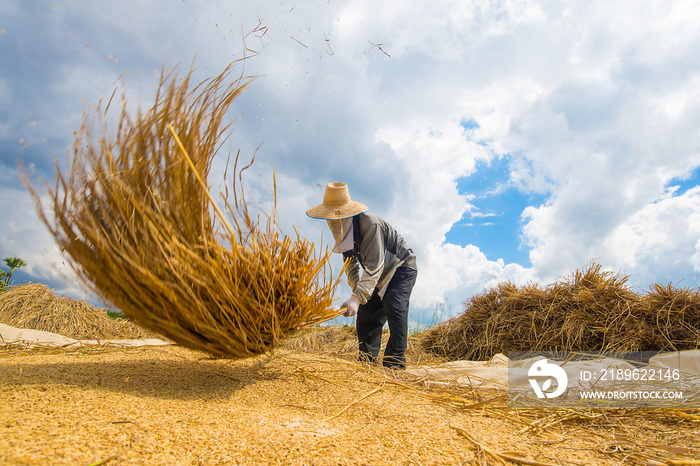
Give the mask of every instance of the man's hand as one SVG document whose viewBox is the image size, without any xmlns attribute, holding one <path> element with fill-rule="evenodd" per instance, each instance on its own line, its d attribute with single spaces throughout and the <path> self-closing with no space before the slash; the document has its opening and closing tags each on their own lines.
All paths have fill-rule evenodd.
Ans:
<svg viewBox="0 0 700 466">
<path fill-rule="evenodd" d="M 346 317 L 351 317 L 357 314 L 358 308 L 360 303 L 358 298 L 353 294 L 350 298 L 341 305 L 341 308 L 346 308 L 346 311 L 343 315 Z"/>
</svg>

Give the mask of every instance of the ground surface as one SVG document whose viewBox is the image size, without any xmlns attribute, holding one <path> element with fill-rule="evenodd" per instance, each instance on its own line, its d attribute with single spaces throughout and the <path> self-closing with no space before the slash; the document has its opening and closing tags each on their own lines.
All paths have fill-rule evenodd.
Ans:
<svg viewBox="0 0 700 466">
<path fill-rule="evenodd" d="M 697 412 L 669 414 L 649 413 L 559 413 L 534 415 L 496 407 L 503 401 L 488 401 L 503 393 L 451 393 L 467 400 L 450 399 L 447 392 L 432 392 L 405 376 L 362 365 L 350 359 L 285 350 L 269 355 L 238 361 L 209 359 L 206 355 L 175 346 L 128 349 L 111 348 L 56 350 L 0 349 L 0 465 L 93 465 L 267 464 L 296 465 L 475 464 L 652 464 L 646 461 L 695 461 L 700 447 L 700 417 Z M 464 405 L 482 401 L 468 409 Z"/>
</svg>

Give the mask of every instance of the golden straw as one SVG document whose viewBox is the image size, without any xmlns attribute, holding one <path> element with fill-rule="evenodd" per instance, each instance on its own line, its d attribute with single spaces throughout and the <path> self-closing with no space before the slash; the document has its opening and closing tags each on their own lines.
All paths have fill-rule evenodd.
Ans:
<svg viewBox="0 0 700 466">
<path fill-rule="evenodd" d="M 39 195 L 24 176 L 25 184 L 32 194 L 40 217 L 67 256 L 78 277 L 97 295 L 143 327 L 159 333 L 184 346 L 224 357 L 245 357 L 269 351 L 291 332 L 337 317 L 331 298 L 340 279 L 334 280 L 328 266 L 329 250 L 317 257 L 312 244 L 296 232 L 295 238 L 283 234 L 269 215 L 253 214 L 247 206 L 241 174 L 249 165 L 237 171 L 238 152 L 234 161 L 234 175 L 241 183 L 233 183 L 233 205 L 228 202 L 229 188 L 225 188 L 223 210 L 215 202 L 206 181 L 215 155 L 227 137 L 231 123 L 223 123 L 228 110 L 250 81 L 229 80 L 233 63 L 220 74 L 191 87 L 192 69 L 182 80 L 174 73 L 162 72 L 153 107 L 130 117 L 124 97 L 115 133 L 110 129 L 99 105 L 93 115 L 85 115 L 72 150 L 72 163 L 67 176 L 57 167 L 56 186 L 48 189 L 51 216 L 45 211 Z"/>
</svg>

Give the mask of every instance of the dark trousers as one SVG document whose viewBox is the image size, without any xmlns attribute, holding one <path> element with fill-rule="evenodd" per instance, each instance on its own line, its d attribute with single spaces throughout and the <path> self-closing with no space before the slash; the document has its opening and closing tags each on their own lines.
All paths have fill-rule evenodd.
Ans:
<svg viewBox="0 0 700 466">
<path fill-rule="evenodd" d="M 380 298 L 376 289 L 366 304 L 359 306 L 356 323 L 357 334 L 359 342 L 359 359 L 365 361 L 376 362 L 381 347 L 382 327 L 388 322 L 390 336 L 384 352 L 383 366 L 405 368 L 406 363 L 405 356 L 407 345 L 409 304 L 410 296 L 416 280 L 417 271 L 406 267 L 399 267 L 396 271 L 385 292 L 384 297 Z"/>
</svg>

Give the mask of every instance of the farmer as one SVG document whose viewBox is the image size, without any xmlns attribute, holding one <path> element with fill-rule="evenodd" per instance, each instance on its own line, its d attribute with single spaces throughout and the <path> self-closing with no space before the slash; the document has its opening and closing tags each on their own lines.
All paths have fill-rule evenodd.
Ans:
<svg viewBox="0 0 700 466">
<path fill-rule="evenodd" d="M 367 212 L 368 208 L 361 203 L 352 201 L 346 183 L 333 182 L 327 185 L 324 195 L 323 203 L 308 210 L 307 215 L 312 218 L 326 219 L 335 241 L 333 252 L 342 254 L 347 263 L 346 272 L 352 295 L 340 307 L 346 309 L 344 316 L 349 317 L 357 315 L 356 327 L 359 344 L 359 360 L 375 363 L 380 350 L 383 325 L 388 322 L 390 336 L 384 352 L 383 365 L 390 368 L 406 368 L 405 353 L 407 342 L 409 299 L 416 280 L 417 270 L 416 256 L 406 244 L 402 236 L 387 222 L 375 215 Z"/>
</svg>

